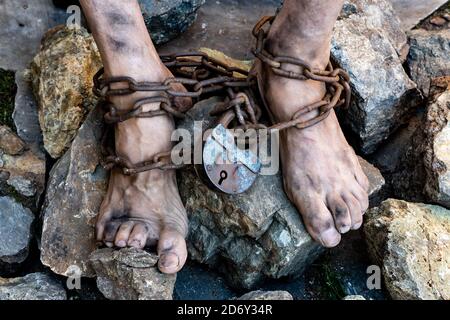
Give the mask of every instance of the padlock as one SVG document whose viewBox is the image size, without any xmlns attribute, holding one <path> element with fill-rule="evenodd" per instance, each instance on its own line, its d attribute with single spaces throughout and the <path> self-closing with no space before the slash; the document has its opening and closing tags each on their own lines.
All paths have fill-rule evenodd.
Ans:
<svg viewBox="0 0 450 320">
<path fill-rule="evenodd" d="M 214 127 L 211 133 L 204 144 L 203 153 L 203 164 L 206 175 L 216 189 L 228 194 L 239 194 L 248 190 L 254 183 L 261 169 L 261 163 L 256 154 L 250 150 L 243 150 L 238 148 L 235 142 L 234 136 L 227 127 L 234 118 L 234 111 L 227 112 L 218 125 Z"/>
</svg>

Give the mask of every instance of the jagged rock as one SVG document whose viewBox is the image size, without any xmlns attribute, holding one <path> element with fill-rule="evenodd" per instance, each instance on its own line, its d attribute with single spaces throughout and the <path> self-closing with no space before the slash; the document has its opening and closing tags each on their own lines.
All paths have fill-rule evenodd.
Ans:
<svg viewBox="0 0 450 320">
<path fill-rule="evenodd" d="M 17 89 L 14 104 L 13 120 L 19 137 L 31 147 L 35 153 L 42 154 L 41 147 L 43 138 L 41 129 L 39 124 L 38 107 L 32 91 L 30 75 L 29 69 L 17 71 L 15 75 L 15 80 Z"/>
<path fill-rule="evenodd" d="M 435 78 L 432 83 L 429 104 L 424 118 L 420 126 L 413 135 L 412 141 L 394 175 L 393 182 L 394 192 L 400 197 L 414 201 L 429 201 L 440 204 L 450 209 L 450 152 L 449 148 L 450 142 L 450 77 Z"/>
<path fill-rule="evenodd" d="M 8 279 L 0 278 L 0 300 L 66 300 L 66 292 L 62 285 L 48 275 L 43 273 L 34 273 L 24 276 L 26 277 Z"/>
<path fill-rule="evenodd" d="M 27 258 L 29 249 L 29 244 L 32 236 L 31 231 L 31 226 L 34 220 L 34 216 L 29 209 L 25 208 L 10 197 L 0 197 L 0 266 L 3 264 L 13 264 L 22 263 Z"/>
<path fill-rule="evenodd" d="M 132 248 L 127 248 L 116 251 L 112 249 L 107 248 L 94 251 L 90 257 L 91 264 L 97 275 L 97 286 L 106 298 L 113 300 L 171 300 L 176 279 L 176 275 L 170 275 L 162 274 L 158 269 L 157 265 L 158 257 L 145 251 Z"/>
<path fill-rule="evenodd" d="M 428 108 L 427 115 L 427 122 L 425 128 L 425 133 L 430 143 L 425 150 L 424 160 L 426 173 L 425 188 L 424 186 L 425 193 L 430 200 L 446 207 L 450 209 L 450 76 L 447 81 L 448 86 L 445 92 L 438 96 L 431 104 Z"/>
<path fill-rule="evenodd" d="M 428 31 L 421 29 L 410 31 L 410 51 L 408 57 L 408 65 L 412 79 L 416 82 L 418 86 L 425 96 L 429 96 L 430 87 L 432 78 L 443 76 L 450 76 L 450 58 L 449 54 L 450 50 L 450 30 L 446 29 L 437 31 Z"/>
<path fill-rule="evenodd" d="M 366 300 L 363 296 L 359 295 L 350 295 L 345 297 L 341 300 Z"/>
<path fill-rule="evenodd" d="M 189 215 L 190 227 L 188 247 L 191 258 L 221 271 L 232 286 L 242 288 L 250 289 L 265 277 L 276 278 L 299 274 L 308 265 L 314 261 L 323 250 L 310 237 L 304 227 L 298 212 L 285 195 L 280 174 L 269 176 L 260 176 L 250 190 L 240 195 L 225 195 L 211 190 L 200 179 L 191 167 L 182 171 L 179 177 L 179 185 L 180 193 Z M 189 118 L 198 121 L 203 120 L 203 129 L 208 128 L 213 119 L 207 114 L 220 99 L 214 97 L 196 104 L 189 112 Z M 372 166 L 360 159 L 371 181 L 371 195 L 375 196 L 384 184 L 384 180 L 379 172 Z M 193 132 L 193 121 L 186 121 L 179 124 L 178 127 Z"/>
<path fill-rule="evenodd" d="M 107 182 L 107 174 L 100 164 L 101 154 L 99 147 L 103 130 L 103 121 L 101 111 L 96 108 L 89 115 L 79 130 L 70 148 L 51 170 L 47 190 L 46 197 L 43 207 L 43 227 L 41 245 L 41 261 L 52 269 L 57 274 L 66 275 L 70 266 L 76 266 L 80 268 L 83 276 L 93 276 L 94 274 L 88 263 L 89 254 L 96 249 L 96 243 L 94 239 L 94 230 L 95 218 L 98 212 L 106 190 Z"/>
<path fill-rule="evenodd" d="M 450 211 L 438 206 L 428 205 L 417 203 L 410 203 L 399 200 L 389 199 L 382 203 L 380 207 L 374 208 L 367 213 L 364 229 L 369 252 L 373 259 L 382 269 L 385 285 L 393 299 L 441 299 L 448 300 L 450 296 Z"/>
<path fill-rule="evenodd" d="M 285 291 L 255 291 L 245 294 L 237 299 L 238 300 L 293 300 L 292 296 L 289 292 Z"/>
<path fill-rule="evenodd" d="M 0 126 L 0 195 L 12 195 L 23 204 L 31 209 L 36 209 L 41 195 L 44 189 L 45 181 L 45 157 L 40 153 L 31 151 L 23 141 L 8 127 Z"/>
<path fill-rule="evenodd" d="M 39 107 L 39 120 L 43 135 L 44 147 L 53 158 L 59 158 L 69 146 L 85 116 L 97 104 L 97 99 L 92 91 L 93 83 L 92 78 L 101 67 L 101 60 L 95 43 L 91 35 L 83 28 L 69 28 L 61 26 L 49 30 L 43 39 L 40 51 L 33 60 L 31 67 L 31 74 L 33 90 Z"/>
<path fill-rule="evenodd" d="M 402 66 L 402 62 L 399 57 L 403 52 L 404 35 L 399 30 L 399 23 L 389 3 L 384 0 L 353 0 L 345 5 L 344 12 L 336 23 L 332 43 L 332 57 L 338 65 L 349 72 L 353 94 L 352 104 L 349 110 L 342 113 L 342 120 L 357 136 L 359 145 L 364 153 L 370 153 L 394 131 L 411 113 L 420 101 L 420 94 L 415 85 L 409 78 Z"/>
<path fill-rule="evenodd" d="M 437 9 L 442 5 L 446 3 L 449 0 L 428 0 L 424 1 L 422 0 L 390 0 L 395 11 L 401 21 L 401 25 L 404 30 L 408 30 L 413 28 Z"/>
<path fill-rule="evenodd" d="M 187 29 L 195 20 L 197 16 L 197 11 L 199 7 L 205 3 L 205 0 L 138 0 L 143 14 L 146 25 L 155 44 L 161 44 L 167 42 L 187 30 Z"/>
<path fill-rule="evenodd" d="M 4 152 L 8 154 L 14 156 L 19 155 L 24 152 L 25 147 L 25 143 L 18 137 L 13 132 L 9 127 L 4 126 L 0 125 L 0 148 Z"/>
<path fill-rule="evenodd" d="M 35 0 L 33 1 L 1 1 L 0 6 L 0 12 L 2 13 L 0 17 L 0 46 L 2 49 L 0 52 L 0 68 L 4 69 L 17 71 L 25 69 L 39 48 L 39 44 L 43 34 L 50 28 L 58 24 L 65 23 L 67 15 L 65 11 L 59 10 L 52 5 L 51 0 Z"/>
</svg>

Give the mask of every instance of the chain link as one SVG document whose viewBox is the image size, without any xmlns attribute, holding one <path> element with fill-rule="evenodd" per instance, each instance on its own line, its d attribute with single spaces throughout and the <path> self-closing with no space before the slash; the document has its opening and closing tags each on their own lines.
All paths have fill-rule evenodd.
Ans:
<svg viewBox="0 0 450 320">
<path fill-rule="evenodd" d="M 114 124 L 126 121 L 132 118 L 147 118 L 168 115 L 178 118 L 184 118 L 186 110 L 182 112 L 174 106 L 174 98 L 190 98 L 198 100 L 207 95 L 218 94 L 226 95 L 224 102 L 217 104 L 210 113 L 214 116 L 220 117 L 220 122 L 227 122 L 227 127 L 233 120 L 235 128 L 251 129 L 266 129 L 270 131 L 279 131 L 294 127 L 302 129 L 312 126 L 327 118 L 333 108 L 340 107 L 348 108 L 351 97 L 351 91 L 349 83 L 349 75 L 343 70 L 339 68 L 334 69 L 330 62 L 325 70 L 316 69 L 303 60 L 286 56 L 273 56 L 264 47 L 268 32 L 263 28 L 274 21 L 275 16 L 265 16 L 257 23 L 252 32 L 257 44 L 253 50 L 255 57 L 270 67 L 276 75 L 287 78 L 301 80 L 313 80 L 322 82 L 326 84 L 327 92 L 322 100 L 302 108 L 296 113 L 290 121 L 276 124 L 269 127 L 259 122 L 262 112 L 252 95 L 252 90 L 256 84 L 255 79 L 249 75 L 249 71 L 236 67 L 230 66 L 214 58 L 203 52 L 184 52 L 168 55 L 160 56 L 161 60 L 174 76 L 169 78 L 162 82 L 139 82 L 130 77 L 117 77 L 105 78 L 103 68 L 94 77 L 94 90 L 95 94 L 105 99 L 102 106 L 106 109 L 105 120 L 108 124 Z M 156 169 L 169 170 L 181 168 L 185 165 L 174 165 L 171 160 L 172 151 L 166 151 L 155 155 L 151 160 L 133 164 L 123 158 L 108 152 L 104 159 L 103 164 L 108 170 L 119 166 L 125 175 L 132 175 L 142 172 Z M 109 97 L 129 95 L 136 92 L 144 92 L 153 93 L 153 96 L 138 99 L 130 110 L 119 112 L 118 108 L 112 103 L 107 101 Z M 302 116 L 314 110 L 319 110 L 319 115 L 312 119 L 306 121 L 302 120 Z M 143 106 L 150 103 L 159 103 L 159 110 L 145 111 Z M 299 67 L 300 72 L 294 72 L 283 69 L 283 64 L 289 64 Z M 178 91 L 173 88 L 175 84 L 183 85 L 187 91 Z"/>
<path fill-rule="evenodd" d="M 177 97 L 199 99 L 203 96 L 220 93 L 228 95 L 228 100 L 235 109 L 239 119 L 244 123 L 245 116 L 240 112 L 239 104 L 248 104 L 245 110 L 253 114 L 250 107 L 250 100 L 245 93 L 235 93 L 235 90 L 248 90 L 253 85 L 249 79 L 247 70 L 230 66 L 201 52 L 185 52 L 160 57 L 164 64 L 175 76 L 168 78 L 162 82 L 140 82 L 130 77 L 115 77 L 105 78 L 103 68 L 94 77 L 94 93 L 98 96 L 103 98 L 102 106 L 105 110 L 105 123 L 114 124 L 126 121 L 133 118 L 149 118 L 158 116 L 171 115 L 177 118 L 185 118 L 185 113 L 178 110 L 174 105 L 173 99 Z M 171 160 L 171 151 L 164 152 L 156 154 L 151 160 L 133 164 L 123 158 L 116 155 L 110 150 L 103 149 L 103 165 L 107 170 L 116 167 L 122 168 L 123 174 L 131 175 L 155 169 L 166 170 L 179 169 L 184 165 L 174 165 Z M 136 100 L 133 106 L 130 110 L 119 112 L 117 107 L 107 99 L 116 96 L 123 96 L 132 94 L 138 92 L 148 92 L 156 95 Z M 144 105 L 157 102 L 160 106 L 158 110 L 144 111 Z M 173 84 L 182 84 L 187 91 L 177 91 L 173 89 Z M 252 117 L 252 121 L 256 123 L 256 118 Z"/>
<path fill-rule="evenodd" d="M 256 47 L 252 50 L 255 57 L 270 67 L 273 73 L 281 77 L 300 80 L 314 80 L 326 83 L 327 93 L 323 100 L 301 108 L 293 117 L 291 121 L 286 122 L 273 125 L 269 129 L 279 131 L 294 127 L 302 129 L 312 126 L 327 118 L 333 108 L 341 107 L 348 108 L 351 100 L 351 89 L 349 83 L 350 79 L 348 74 L 342 69 L 338 68 L 334 69 L 330 61 L 325 70 L 314 68 L 308 63 L 301 59 L 285 56 L 274 56 L 265 49 L 265 43 L 268 33 L 264 28 L 268 24 L 272 24 L 276 16 L 264 16 L 255 26 L 252 33 L 256 40 Z M 306 121 L 302 120 L 302 116 L 314 110 L 319 110 L 319 115 L 312 119 Z M 298 67 L 302 72 L 294 72 L 283 69 L 283 64 L 290 64 Z"/>
</svg>

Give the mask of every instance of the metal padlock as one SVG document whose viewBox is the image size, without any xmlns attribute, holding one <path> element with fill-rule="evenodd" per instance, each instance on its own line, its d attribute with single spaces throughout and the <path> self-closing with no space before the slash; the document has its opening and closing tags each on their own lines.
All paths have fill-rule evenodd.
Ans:
<svg viewBox="0 0 450 320">
<path fill-rule="evenodd" d="M 213 185 L 222 192 L 229 194 L 239 194 L 248 190 L 254 183 L 261 169 L 261 163 L 256 154 L 249 150 L 243 150 L 238 148 L 235 142 L 234 136 L 227 127 L 233 118 L 230 112 L 212 131 L 210 135 L 206 140 L 203 150 L 203 164 L 206 175 Z"/>
</svg>

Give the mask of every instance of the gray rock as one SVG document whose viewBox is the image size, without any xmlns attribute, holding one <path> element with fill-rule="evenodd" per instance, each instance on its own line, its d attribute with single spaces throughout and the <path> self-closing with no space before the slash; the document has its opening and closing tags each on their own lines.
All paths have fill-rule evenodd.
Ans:
<svg viewBox="0 0 450 320">
<path fill-rule="evenodd" d="M 113 300 L 171 300 L 176 279 L 176 275 L 169 275 L 163 274 L 158 270 L 157 265 L 158 257 L 145 251 L 132 248 L 127 248 L 116 251 L 112 249 L 107 248 L 94 251 L 90 257 L 91 264 L 97 275 L 97 286 L 106 298 Z"/>
<path fill-rule="evenodd" d="M 16 1 L 2 1 L 0 4 L 0 46 L 2 49 L 0 53 L 0 68 L 10 70 L 23 70 L 28 64 L 39 48 L 40 41 L 44 33 L 50 28 L 58 24 L 64 23 L 67 14 L 63 11 L 56 9 L 50 0 L 37 0 L 33 1 L 21 0 Z"/>
<path fill-rule="evenodd" d="M 284 291 L 254 291 L 246 294 L 245 294 L 237 299 L 238 300 L 293 300 L 293 299 L 292 295 L 288 292 Z"/>
<path fill-rule="evenodd" d="M 437 9 L 449 0 L 425 0 L 427 1 L 419 0 L 389 0 L 392 4 L 393 7 L 401 22 L 402 30 L 408 30 L 413 28 Z"/>
<path fill-rule="evenodd" d="M 343 300 L 366 300 L 363 296 L 359 295 L 351 295 L 344 297 Z"/>
<path fill-rule="evenodd" d="M 434 101 L 429 105 L 427 115 L 427 121 L 425 127 L 425 133 L 428 145 L 424 146 L 425 151 L 424 158 L 425 170 L 426 174 L 424 191 L 429 200 L 433 202 L 438 203 L 450 209 L 450 77 L 448 77 L 446 82 L 447 88 L 444 92 L 436 97 Z"/>
<path fill-rule="evenodd" d="M 393 7 L 390 0 L 345 0 L 343 8 L 339 20 L 350 18 L 353 14 L 353 20 L 364 21 L 368 29 L 376 29 L 384 34 L 388 40 L 396 50 L 399 56 L 405 58 L 408 51 L 407 41 L 408 41 L 406 33 L 401 28 L 401 23 L 396 12 Z M 349 23 L 353 25 L 353 21 Z M 367 36 L 367 29 L 365 33 Z"/>
<path fill-rule="evenodd" d="M 31 232 L 31 227 L 34 217 L 30 210 L 24 207 L 13 199 L 8 197 L 0 197 L 0 239 L 3 239 L 0 243 L 0 264 L 10 264 L 21 263 L 27 258 L 28 254 L 29 246 L 32 235 Z"/>
<path fill-rule="evenodd" d="M 385 285 L 393 299 L 405 299 L 410 300 L 427 299 L 439 299 L 448 300 L 450 296 L 450 211 L 438 206 L 427 205 L 418 203 L 410 203 L 400 200 L 390 199 L 383 202 L 380 206 L 369 211 L 366 215 L 364 230 L 369 252 L 373 260 L 382 270 Z"/>
<path fill-rule="evenodd" d="M 17 71 L 15 77 L 17 90 L 15 98 L 15 103 L 13 117 L 18 136 L 31 146 L 36 153 L 41 152 L 39 147 L 42 143 L 42 132 L 39 124 L 38 107 L 33 94 L 29 77 L 29 69 L 22 71 Z"/>
<path fill-rule="evenodd" d="M 411 76 L 425 96 L 429 96 L 430 87 L 432 78 L 443 76 L 450 76 L 450 58 L 449 54 L 450 50 L 450 30 L 446 29 L 437 31 L 428 31 L 420 29 L 409 32 L 411 46 L 407 61 Z"/>
<path fill-rule="evenodd" d="M 0 278 L 0 300 L 66 300 L 66 292 L 62 285 L 48 275 L 43 273 L 34 273 L 24 276 L 26 277 L 8 279 Z"/>
<path fill-rule="evenodd" d="M 187 30 L 187 29 L 195 20 L 197 16 L 197 11 L 199 7 L 205 3 L 205 0 L 138 0 L 143 14 L 146 25 L 155 44 L 161 44 L 167 42 Z"/>
<path fill-rule="evenodd" d="M 389 3 L 384 0 L 355 0 L 346 5 L 355 9 L 348 14 L 343 14 L 336 24 L 332 44 L 332 56 L 338 65 L 349 72 L 353 91 L 353 97 L 350 109 L 341 113 L 343 121 L 357 136 L 359 145 L 364 153 L 370 153 L 394 131 L 409 116 L 420 101 L 420 95 L 414 83 L 409 79 L 402 66 L 402 62 L 399 57 L 403 36 L 398 34 L 398 21 L 392 11 Z"/>
<path fill-rule="evenodd" d="M 323 250 L 310 237 L 304 227 L 298 212 L 285 195 L 280 175 L 268 176 L 260 176 L 250 190 L 240 195 L 226 195 L 212 191 L 200 180 L 192 168 L 181 171 L 179 182 L 180 193 L 189 215 L 190 227 L 188 247 L 191 258 L 221 271 L 233 287 L 250 289 L 265 278 L 278 278 L 300 274 L 305 267 L 313 262 Z M 207 114 L 218 100 L 216 97 L 197 104 L 188 114 L 195 120 L 206 119 L 202 128 L 208 128 L 212 120 Z M 371 194 L 375 195 L 382 187 L 384 180 L 379 172 L 367 163 L 361 160 L 371 182 Z M 178 126 L 193 132 L 192 122 L 186 121 Z"/>
<path fill-rule="evenodd" d="M 6 127 L 0 126 L 0 133 L 2 137 L 0 139 L 0 196 L 5 195 L 12 195 L 24 205 L 32 210 L 36 211 L 39 203 L 40 197 L 44 190 L 46 167 L 45 156 L 39 151 L 35 151 L 27 145 L 10 129 Z"/>
<path fill-rule="evenodd" d="M 96 108 L 90 113 L 74 140 L 71 147 L 55 165 L 50 173 L 45 201 L 43 207 L 43 227 L 41 245 L 41 261 L 52 269 L 57 274 L 66 275 L 70 266 L 76 266 L 80 268 L 83 276 L 93 276 L 94 274 L 88 263 L 88 258 L 91 252 L 96 249 L 96 242 L 94 238 L 94 229 L 95 219 L 106 191 L 107 181 L 107 174 L 100 164 L 101 156 L 99 146 L 103 130 L 103 121 L 101 112 Z"/>
<path fill-rule="evenodd" d="M 393 175 L 392 184 L 396 196 L 412 201 L 429 201 L 434 203 L 438 203 L 450 209 L 450 150 L 449 152 L 450 138 L 449 122 L 450 116 L 450 77 L 443 77 L 441 78 L 435 78 L 432 83 L 428 106 L 424 117 L 420 125 L 414 133 L 412 140 Z"/>
</svg>

